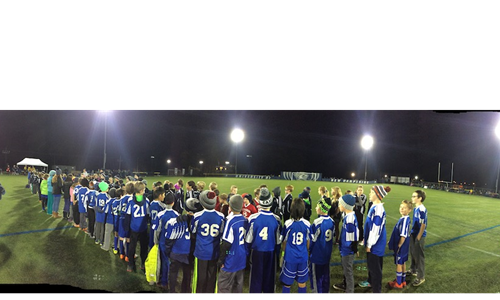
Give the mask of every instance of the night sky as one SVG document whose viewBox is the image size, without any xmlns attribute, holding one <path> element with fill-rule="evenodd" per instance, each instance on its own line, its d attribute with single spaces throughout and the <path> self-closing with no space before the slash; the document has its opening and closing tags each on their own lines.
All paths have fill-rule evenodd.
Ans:
<svg viewBox="0 0 500 300">
<path fill-rule="evenodd" d="M 358 179 L 364 178 L 365 156 L 359 142 L 364 134 L 371 134 L 375 140 L 374 146 L 368 153 L 368 180 L 380 178 L 385 175 L 409 176 L 431 181 L 437 181 L 439 162 L 441 166 L 441 180 L 449 181 L 451 177 L 451 164 L 454 164 L 453 181 L 473 183 L 480 187 L 494 188 L 500 154 L 500 140 L 494 135 L 494 129 L 500 119 L 500 112 L 486 112 L 447 113 L 430 111 L 401 110 L 383 111 L 359 110 L 328 110 L 324 111 L 304 110 L 174 110 L 110 111 L 106 113 L 95 111 L 41 110 L 2 110 L 0 114 L 0 148 L 11 150 L 8 155 L 3 154 L 1 161 L 4 170 L 6 161 L 12 165 L 27 157 L 39 158 L 50 165 L 74 165 L 78 168 L 97 169 L 103 166 L 104 138 L 104 119 L 107 115 L 107 168 L 167 172 L 166 160 L 171 158 L 170 168 L 199 167 L 199 161 L 204 160 L 203 169 L 204 173 L 227 160 L 233 163 L 237 152 L 239 173 L 279 175 L 281 171 L 320 172 L 325 177 L 350 178 L 353 171 Z M 236 147 L 230 139 L 231 130 L 237 127 L 245 131 L 245 139 Z"/>
</svg>

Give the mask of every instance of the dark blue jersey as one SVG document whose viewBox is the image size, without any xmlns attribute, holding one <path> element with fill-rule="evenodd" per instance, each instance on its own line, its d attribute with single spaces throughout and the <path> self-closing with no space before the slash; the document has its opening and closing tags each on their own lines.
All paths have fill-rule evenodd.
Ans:
<svg viewBox="0 0 500 300">
<path fill-rule="evenodd" d="M 115 198 L 110 198 L 110 197 L 106 200 L 105 211 L 105 215 L 106 215 L 105 219 L 105 223 L 114 225 L 114 220 L 113 203 L 115 200 Z"/>
<path fill-rule="evenodd" d="M 96 204 L 95 208 L 96 216 L 96 222 L 103 223 L 105 222 L 106 215 L 105 212 L 106 204 L 107 202 L 110 198 L 108 194 L 106 193 L 98 193 L 96 197 Z"/>
<path fill-rule="evenodd" d="M 115 198 L 112 203 L 111 205 L 113 217 L 114 231 L 118 231 L 119 221 L 120 203 L 121 203 L 120 198 Z"/>
<path fill-rule="evenodd" d="M 419 232 L 422 225 L 423 224 L 425 224 L 425 228 L 422 237 L 426 237 L 427 221 L 427 210 L 423 204 L 419 206 L 414 208 L 413 211 L 413 224 L 411 232 L 412 235 L 417 236 Z"/>
<path fill-rule="evenodd" d="M 280 218 L 269 211 L 261 210 L 260 212 L 253 214 L 248 218 L 249 224 L 249 228 L 246 235 L 245 239 L 246 243 L 250 244 L 252 249 L 263 252 L 268 251 L 274 251 L 276 245 L 280 244 L 280 239 L 281 223 Z"/>
<path fill-rule="evenodd" d="M 319 215 L 317 219 L 316 218 L 311 226 L 312 236 L 312 241 L 310 245 L 310 257 L 311 263 L 320 264 L 322 265 L 327 264 L 330 262 L 333 245 L 334 238 L 336 234 L 335 231 L 335 223 L 331 217 L 327 215 Z"/>
<path fill-rule="evenodd" d="M 408 257 L 410 238 L 409 240 L 410 232 L 410 216 L 402 216 L 395 225 L 388 244 L 389 249 L 392 250 L 401 257 Z M 402 236 L 406 239 L 400 248 L 398 247 L 399 241 Z"/>
<path fill-rule="evenodd" d="M 150 203 L 145 196 L 144 199 L 139 202 L 134 199 L 128 202 L 126 210 L 126 214 L 130 216 L 130 230 L 136 232 L 142 232 L 147 231 L 147 227 L 149 219 L 149 209 Z"/>
<path fill-rule="evenodd" d="M 246 232 L 248 228 L 248 221 L 242 214 L 234 215 L 230 213 L 227 218 L 222 240 L 228 242 L 231 246 L 225 258 L 223 270 L 227 272 L 235 272 L 246 268 L 246 264 L 247 252 L 245 243 L 244 239 Z"/>
<path fill-rule="evenodd" d="M 383 203 L 373 204 L 369 210 L 365 221 L 364 232 L 365 246 L 371 248 L 371 253 L 378 256 L 383 256 L 385 252 L 386 242 L 386 215 Z"/>
<path fill-rule="evenodd" d="M 164 232 L 164 236 L 166 240 L 176 240 L 172 248 L 171 253 L 175 254 L 186 255 L 190 253 L 191 248 L 191 244 L 190 225 L 185 222 L 178 223 L 176 218 L 172 218 L 168 221 Z"/>
<path fill-rule="evenodd" d="M 341 256 L 345 256 L 355 254 L 351 246 L 353 242 L 357 242 L 359 238 L 359 232 L 357 220 L 354 211 L 352 211 L 344 216 L 342 224 L 341 232 L 339 240 L 339 249 Z"/>
<path fill-rule="evenodd" d="M 194 214 L 191 224 L 191 230 L 193 234 L 196 234 L 196 240 L 194 256 L 201 260 L 211 260 L 218 259 L 219 255 L 221 235 L 224 229 L 224 224 L 225 218 L 223 214 L 214 210 L 205 210 Z"/>
<path fill-rule="evenodd" d="M 154 200 L 151 203 L 150 207 L 151 223 L 151 229 L 154 230 L 156 229 L 152 227 L 156 227 L 158 224 L 158 214 L 162 211 L 166 209 L 166 205 L 160 201 Z"/>
<path fill-rule="evenodd" d="M 156 222 L 153 229 L 158 239 L 159 248 L 164 249 L 165 245 L 165 234 L 169 219 L 175 218 L 180 215 L 179 214 L 171 208 L 166 208 L 158 213 Z"/>
<path fill-rule="evenodd" d="M 285 222 L 282 233 L 282 239 L 286 244 L 284 252 L 284 261 L 291 263 L 300 263 L 308 261 L 308 250 L 307 245 L 311 238 L 311 226 L 309 222 L 303 218 L 299 220 L 290 219 Z"/>
<path fill-rule="evenodd" d="M 87 211 L 87 203 L 88 199 L 87 196 L 87 192 L 90 190 L 86 187 L 82 187 L 78 189 L 77 200 L 78 200 L 79 210 L 80 213 L 86 213 Z"/>
<path fill-rule="evenodd" d="M 94 190 L 89 190 L 87 194 L 88 199 L 88 203 L 87 201 L 88 208 L 94 208 L 96 204 L 96 200 L 97 194 L 98 192 Z"/>
</svg>

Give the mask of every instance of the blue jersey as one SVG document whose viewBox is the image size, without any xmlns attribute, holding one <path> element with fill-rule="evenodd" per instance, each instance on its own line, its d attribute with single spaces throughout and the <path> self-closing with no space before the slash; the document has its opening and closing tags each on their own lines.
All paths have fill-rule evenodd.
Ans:
<svg viewBox="0 0 500 300">
<path fill-rule="evenodd" d="M 224 224 L 225 218 L 223 214 L 217 211 L 204 209 L 204 210 L 194 214 L 191 224 L 191 230 L 193 234 L 196 234 L 196 241 L 194 253 L 195 257 L 201 260 L 213 260 L 218 259 L 220 250 L 220 241 L 222 233 L 224 229 Z"/>
<path fill-rule="evenodd" d="M 309 222 L 303 218 L 299 220 L 290 219 L 286 221 L 283 228 L 282 237 L 283 241 L 287 243 L 286 244 L 284 258 L 285 261 L 291 263 L 302 263 L 308 261 L 308 250 L 307 245 L 311 238 L 311 226 Z"/>
<path fill-rule="evenodd" d="M 327 264 L 330 262 L 333 247 L 333 243 L 335 235 L 335 223 L 331 217 L 327 215 L 319 215 L 317 219 L 316 218 L 311 226 L 312 236 L 310 248 L 310 259 L 311 263 L 322 265 Z"/>
<path fill-rule="evenodd" d="M 402 216 L 398 221 L 395 226 L 391 235 L 390 240 L 388 246 L 390 250 L 393 250 L 398 257 L 407 258 L 408 256 L 410 240 L 409 238 L 410 234 L 410 216 Z M 399 241 L 402 236 L 405 240 L 400 249 L 398 246 Z"/>
<path fill-rule="evenodd" d="M 120 199 L 119 208 L 119 225 L 118 227 L 119 231 L 119 236 L 122 237 L 129 237 L 130 235 L 129 228 L 125 228 L 125 224 L 124 223 L 126 214 L 126 210 L 128 206 L 128 202 L 132 200 L 133 195 L 125 195 Z"/>
<path fill-rule="evenodd" d="M 96 203 L 97 191 L 93 190 L 89 190 L 87 193 L 88 200 L 87 204 L 89 209 L 90 208 L 93 209 L 96 205 Z"/>
<path fill-rule="evenodd" d="M 245 239 L 246 243 L 251 244 L 251 249 L 263 252 L 268 251 L 275 251 L 275 246 L 281 243 L 280 237 L 281 223 L 280 218 L 269 211 L 262 210 L 257 213 L 252 214 L 248 219 L 249 223 L 249 228 L 246 235 Z"/>
<path fill-rule="evenodd" d="M 115 200 L 115 198 L 112 198 L 108 197 L 107 201 L 106 199 L 105 212 L 105 223 L 114 225 L 114 214 L 112 205 Z"/>
<path fill-rule="evenodd" d="M 234 215 L 233 213 L 229 213 L 223 233 L 222 239 L 232 245 L 225 258 L 223 270 L 227 272 L 235 272 L 246 268 L 246 264 L 247 252 L 245 243 L 244 239 L 246 232 L 248 228 L 248 222 L 246 218 L 241 214 Z"/>
<path fill-rule="evenodd" d="M 86 213 L 87 211 L 87 200 L 88 202 L 87 195 L 86 195 L 89 190 L 87 187 L 82 187 L 78 189 L 77 200 L 78 200 L 79 210 L 80 213 Z"/>
<path fill-rule="evenodd" d="M 165 247 L 165 233 L 168 221 L 173 218 L 175 218 L 180 215 L 179 214 L 171 208 L 167 208 L 158 213 L 156 220 L 157 218 L 156 224 L 151 228 L 156 231 L 156 235 L 158 238 L 158 242 L 160 249 L 164 249 Z"/>
<path fill-rule="evenodd" d="M 154 231 L 158 224 L 158 214 L 162 211 L 166 209 L 166 205 L 159 201 L 155 200 L 154 199 L 151 203 L 150 207 L 151 223 L 151 229 Z"/>
<path fill-rule="evenodd" d="M 73 190 L 73 196 L 74 198 L 70 200 L 72 201 L 76 199 L 77 201 L 78 199 L 77 197 L 79 189 L 83 187 L 79 184 L 75 186 Z"/>
<path fill-rule="evenodd" d="M 351 247 L 351 244 L 358 241 L 359 237 L 359 232 L 357 219 L 355 215 L 354 211 L 345 215 L 343 219 L 343 223 L 340 236 L 339 243 L 339 248 L 341 256 L 345 256 L 355 254 Z M 385 248 L 385 243 L 384 246 Z"/>
<path fill-rule="evenodd" d="M 422 237 L 426 237 L 427 221 L 427 211 L 424 205 L 422 204 L 419 206 L 414 208 L 413 211 L 413 224 L 412 228 L 411 233 L 413 236 L 417 236 L 420 230 L 422 224 L 425 224 L 425 228 Z"/>
<path fill-rule="evenodd" d="M 149 209 L 150 203 L 145 196 L 141 202 L 134 201 L 136 199 L 129 201 L 126 209 L 126 214 L 131 216 L 130 223 L 130 230 L 136 232 L 143 232 L 147 230 L 147 225 L 149 217 Z"/>
<path fill-rule="evenodd" d="M 111 205 L 113 217 L 114 231 L 118 231 L 119 224 L 119 220 L 120 204 L 121 202 L 119 198 L 115 198 L 112 203 Z"/>
<path fill-rule="evenodd" d="M 371 249 L 371 253 L 378 256 L 383 256 L 385 252 L 386 242 L 386 215 L 383 203 L 373 204 L 368 212 L 366 219 L 364 228 L 365 240 L 365 246 Z"/>
<path fill-rule="evenodd" d="M 177 223 L 177 218 L 171 218 L 167 223 L 167 225 L 164 231 L 164 235 L 165 239 L 176 240 L 172 248 L 171 253 L 171 258 L 173 254 L 188 255 L 190 252 L 191 245 L 190 225 L 185 222 L 181 223 Z"/>
<path fill-rule="evenodd" d="M 95 208 L 96 212 L 96 222 L 103 223 L 105 222 L 106 215 L 105 210 L 107 201 L 110 199 L 109 195 L 106 193 L 97 193 L 96 200 L 96 204 Z"/>
</svg>

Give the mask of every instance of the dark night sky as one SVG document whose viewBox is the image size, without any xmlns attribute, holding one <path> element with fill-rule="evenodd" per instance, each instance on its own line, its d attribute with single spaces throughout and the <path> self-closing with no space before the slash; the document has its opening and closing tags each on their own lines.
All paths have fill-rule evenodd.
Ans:
<svg viewBox="0 0 500 300">
<path fill-rule="evenodd" d="M 500 118 L 500 114 L 496 112 L 440 113 L 431 111 L 397 110 L 390 111 L 348 110 L 335 111 L 261 110 L 191 111 L 187 110 L 131 111 L 108 112 L 107 133 L 107 168 L 118 169 L 120 156 L 122 169 L 158 170 L 166 172 L 166 158 L 172 159 L 172 167 L 185 168 L 198 165 L 199 159 L 204 161 L 204 168 L 228 161 L 234 162 L 235 148 L 229 137 L 232 129 L 238 127 L 245 131 L 245 139 L 238 147 L 238 169 L 240 173 L 267 174 L 278 174 L 282 171 L 320 172 L 325 177 L 349 178 L 352 171 L 364 178 L 364 155 L 360 145 L 361 138 L 366 132 L 375 138 L 374 148 L 368 153 L 368 179 L 374 179 L 384 175 L 416 176 L 431 181 L 437 181 L 438 164 L 441 163 L 441 180 L 451 180 L 451 164 L 454 163 L 453 179 L 458 182 L 474 182 L 479 186 L 494 188 L 500 151 L 500 142 L 494 134 L 494 129 Z M 37 157 L 51 165 L 75 165 L 79 168 L 96 169 L 103 165 L 104 125 L 104 114 L 94 111 L 41 110 L 27 111 L 5 110 L 0 112 L 0 149 L 10 149 L 10 153 L 2 158 L 2 167 L 6 158 L 11 165 L 27 157 Z"/>
</svg>

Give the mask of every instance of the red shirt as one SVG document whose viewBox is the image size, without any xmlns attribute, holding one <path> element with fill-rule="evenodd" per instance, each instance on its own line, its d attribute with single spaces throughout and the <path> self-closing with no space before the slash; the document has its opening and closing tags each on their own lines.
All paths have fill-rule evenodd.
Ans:
<svg viewBox="0 0 500 300">
<path fill-rule="evenodd" d="M 249 203 L 248 204 L 244 204 L 242 208 L 241 213 L 244 217 L 248 219 L 250 215 L 258 212 L 256 207 L 253 205 Z"/>
</svg>

